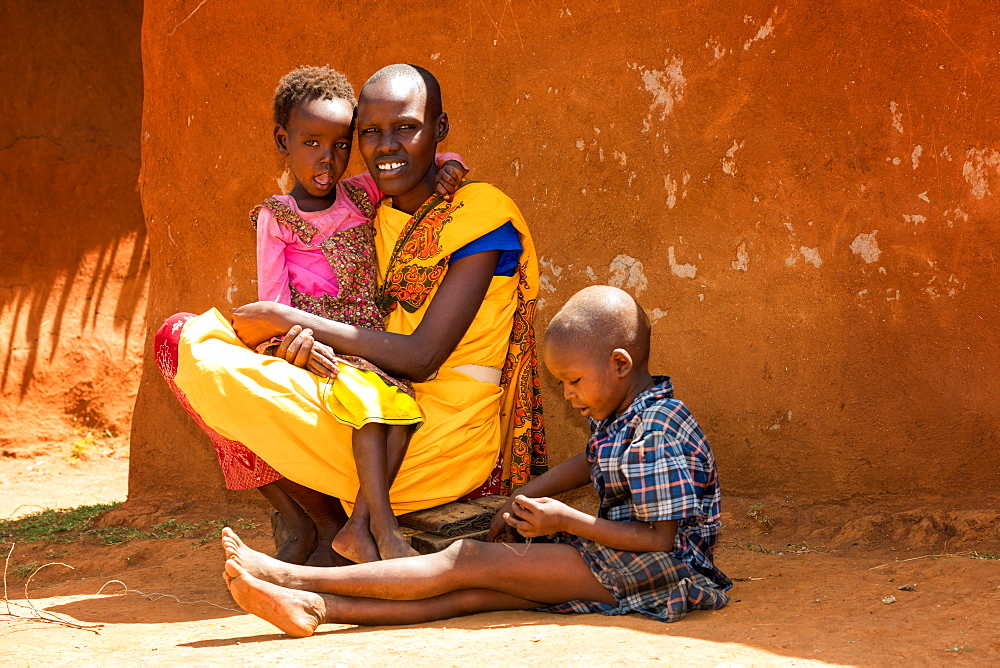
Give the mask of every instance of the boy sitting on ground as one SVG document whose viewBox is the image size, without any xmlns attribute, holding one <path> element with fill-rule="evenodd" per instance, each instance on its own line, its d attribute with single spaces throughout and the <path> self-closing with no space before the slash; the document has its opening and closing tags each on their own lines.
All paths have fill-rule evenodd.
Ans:
<svg viewBox="0 0 1000 668">
<path fill-rule="evenodd" d="M 530 540 L 526 546 L 496 542 L 458 541 L 441 553 L 335 568 L 297 566 L 277 561 L 247 548 L 228 527 L 222 534 L 226 556 L 225 579 L 237 603 L 291 635 L 310 636 L 321 622 L 371 625 L 417 623 L 488 610 L 541 609 L 554 612 L 597 612 L 613 615 L 637 612 L 662 621 L 675 621 L 691 610 L 723 608 L 729 601 L 730 580 L 716 568 L 711 558 L 719 526 L 719 488 L 714 458 L 700 428 L 683 403 L 674 399 L 670 378 L 648 374 L 650 325 L 640 306 L 626 292 L 605 286 L 593 286 L 575 294 L 552 320 L 546 333 L 542 356 L 547 367 L 562 384 L 565 398 L 591 420 L 593 434 L 584 452 L 528 483 L 499 511 L 489 535 L 493 541 L 509 537 L 515 532 Z M 593 482 L 601 500 L 596 518 L 549 497 Z"/>
</svg>

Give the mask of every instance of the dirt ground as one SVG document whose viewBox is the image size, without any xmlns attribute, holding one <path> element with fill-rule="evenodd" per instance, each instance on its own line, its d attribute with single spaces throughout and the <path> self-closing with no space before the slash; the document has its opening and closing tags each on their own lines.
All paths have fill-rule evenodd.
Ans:
<svg viewBox="0 0 1000 668">
<path fill-rule="evenodd" d="M 776 505 L 774 518 L 767 507 L 730 500 L 717 558 L 723 570 L 737 581 L 728 608 L 713 613 L 697 612 L 676 624 L 663 624 L 640 617 L 562 616 L 534 612 L 488 613 L 414 627 L 362 628 L 329 624 L 310 639 L 289 639 L 264 622 L 236 609 L 221 579 L 221 551 L 216 541 L 185 538 L 136 540 L 115 546 L 81 543 L 16 545 L 8 563 L 7 598 L 13 603 L 0 618 L 0 651 L 6 665 L 114 664 L 138 661 L 148 664 L 280 663 L 457 665 L 480 664 L 634 665 L 656 662 L 718 666 L 781 665 L 986 665 L 1000 661 L 1000 625 L 995 618 L 1000 598 L 1000 560 L 982 557 L 997 553 L 995 540 L 930 551 L 872 544 L 855 527 L 856 543 L 834 548 L 806 541 L 789 546 L 789 540 L 803 535 Z M 0 461 L 0 515 L 21 515 L 39 506 L 64 507 L 124 498 L 128 460 L 102 457 L 72 464 L 62 455 Z M 243 535 L 257 549 L 273 549 L 264 516 L 243 521 Z M 30 620 L 26 597 L 36 608 L 77 620 L 85 629 Z M 10 574 L 18 565 L 59 561 L 74 567 L 50 566 L 34 576 L 26 596 L 25 581 Z M 845 528 L 830 535 L 830 543 L 843 542 Z M 893 525 L 890 514 L 882 527 L 890 533 Z M 9 537 L 3 537 L 4 555 L 10 548 Z"/>
</svg>

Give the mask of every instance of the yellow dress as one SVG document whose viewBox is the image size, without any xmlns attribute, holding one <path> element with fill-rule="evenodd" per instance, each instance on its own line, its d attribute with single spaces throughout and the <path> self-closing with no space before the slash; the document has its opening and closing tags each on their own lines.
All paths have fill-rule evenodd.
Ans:
<svg viewBox="0 0 1000 668">
<path fill-rule="evenodd" d="M 389 312 L 385 330 L 406 335 L 415 331 L 443 278 L 450 253 L 510 221 L 519 232 L 523 249 L 517 274 L 511 277 L 494 276 L 472 325 L 432 381 L 412 384 L 425 423 L 413 436 L 404 461 L 389 494 L 396 513 L 431 507 L 456 499 L 483 485 L 502 453 L 502 476 L 506 487 L 521 484 L 545 465 L 537 368 L 531 324 L 538 285 L 537 259 L 528 229 L 514 203 L 495 187 L 473 182 L 462 187 L 451 204 L 432 198 L 414 218 L 383 204 L 379 209 L 375 223 L 382 306 Z M 357 495 L 358 481 L 351 445 L 351 428 L 335 418 L 328 403 L 328 382 L 282 360 L 259 355 L 242 344 L 227 321 L 215 310 L 188 321 L 180 335 L 176 383 L 207 424 L 225 437 L 240 441 L 283 475 L 296 482 L 351 503 Z M 499 384 L 474 378 L 456 367 L 468 370 L 486 367 L 502 372 Z"/>
</svg>

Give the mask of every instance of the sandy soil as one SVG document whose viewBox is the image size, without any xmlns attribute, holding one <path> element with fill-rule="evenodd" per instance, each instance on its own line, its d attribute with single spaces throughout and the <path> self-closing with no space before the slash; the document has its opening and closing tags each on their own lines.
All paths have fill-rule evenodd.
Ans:
<svg viewBox="0 0 1000 668">
<path fill-rule="evenodd" d="M 762 665 L 986 665 L 1000 661 L 1000 624 L 995 620 L 1000 596 L 1000 561 L 959 556 L 934 557 L 924 550 L 856 545 L 834 549 L 800 544 L 790 549 L 779 530 L 754 535 L 754 523 L 732 513 L 717 557 L 723 569 L 737 581 L 730 606 L 714 613 L 695 613 L 670 626 L 639 617 L 561 616 L 529 612 L 483 614 L 416 627 L 361 628 L 331 624 L 309 639 L 288 639 L 266 623 L 236 609 L 221 579 L 221 552 L 216 543 L 185 539 L 138 540 L 114 547 L 79 543 L 17 545 L 8 566 L 57 560 L 75 567 L 52 566 L 35 575 L 27 595 L 35 607 L 95 626 L 84 630 L 14 616 L 31 614 L 25 607 L 10 607 L 11 615 L 0 615 L 0 652 L 8 665 L 125 663 L 192 664 L 297 662 L 343 665 L 412 663 L 416 665 L 585 664 L 694 663 L 711 666 Z M 55 506 L 103 501 L 124 496 L 126 470 L 121 460 L 97 460 L 71 465 L 57 459 L 0 461 L 3 515 L 24 504 Z M 25 581 L 8 576 L 8 600 L 26 606 Z M 271 549 L 270 535 L 260 528 L 243 532 L 253 547 Z"/>
</svg>

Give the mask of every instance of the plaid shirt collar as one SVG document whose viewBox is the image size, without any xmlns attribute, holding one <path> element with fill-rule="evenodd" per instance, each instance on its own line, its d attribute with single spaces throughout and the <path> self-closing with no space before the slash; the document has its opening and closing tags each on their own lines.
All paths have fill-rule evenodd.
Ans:
<svg viewBox="0 0 1000 668">
<path fill-rule="evenodd" d="M 639 394 L 622 414 L 610 416 L 601 422 L 589 418 L 592 434 L 596 434 L 599 432 L 609 430 L 613 433 L 632 420 L 636 415 L 655 403 L 665 399 L 673 399 L 674 390 L 669 376 L 656 375 L 652 376 L 654 383 L 653 387 Z"/>
</svg>

